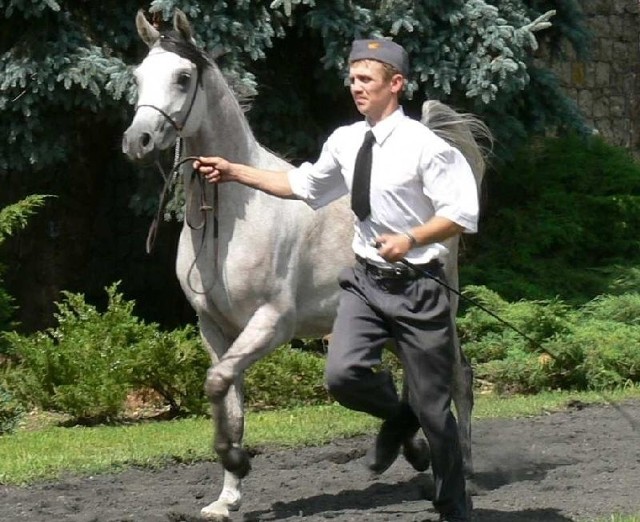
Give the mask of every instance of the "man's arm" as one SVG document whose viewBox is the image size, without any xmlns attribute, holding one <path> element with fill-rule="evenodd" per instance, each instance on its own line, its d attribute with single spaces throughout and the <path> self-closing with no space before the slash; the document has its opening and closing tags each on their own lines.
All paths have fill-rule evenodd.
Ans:
<svg viewBox="0 0 640 522">
<path fill-rule="evenodd" d="M 219 183 L 231 181 L 237 182 L 277 197 L 289 199 L 296 199 L 289 182 L 288 175 L 286 171 L 273 171 L 258 169 L 244 164 L 232 163 L 220 157 L 201 157 L 193 163 L 193 167 L 210 183 Z"/>
</svg>

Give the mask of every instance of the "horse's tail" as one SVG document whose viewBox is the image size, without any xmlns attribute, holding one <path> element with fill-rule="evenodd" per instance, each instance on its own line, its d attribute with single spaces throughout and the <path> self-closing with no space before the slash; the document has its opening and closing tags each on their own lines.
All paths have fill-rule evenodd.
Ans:
<svg viewBox="0 0 640 522">
<path fill-rule="evenodd" d="M 435 100 L 430 100 L 423 103 L 421 122 L 452 146 L 458 149 L 464 155 L 474 174 L 479 190 L 486 167 L 486 159 L 491 150 L 493 143 L 493 137 L 489 128 L 477 116 L 467 113 L 460 113 L 442 102 Z"/>
</svg>

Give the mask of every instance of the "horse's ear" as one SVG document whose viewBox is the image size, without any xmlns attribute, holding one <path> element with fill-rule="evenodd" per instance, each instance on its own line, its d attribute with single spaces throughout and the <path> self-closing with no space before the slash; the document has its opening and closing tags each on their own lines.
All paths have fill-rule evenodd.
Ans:
<svg viewBox="0 0 640 522">
<path fill-rule="evenodd" d="M 196 43 L 195 42 L 192 29 L 187 17 L 184 12 L 179 9 L 175 9 L 173 20 L 174 28 L 177 31 L 188 41 L 192 43 Z"/>
<path fill-rule="evenodd" d="M 143 41 L 151 48 L 157 41 L 159 39 L 160 35 L 159 31 L 147 20 L 142 9 L 139 9 L 137 13 L 135 22 L 138 34 Z"/>
<path fill-rule="evenodd" d="M 214 61 L 218 60 L 219 58 L 223 56 L 228 52 L 225 48 L 220 45 L 218 45 L 210 52 L 211 56 Z"/>
</svg>

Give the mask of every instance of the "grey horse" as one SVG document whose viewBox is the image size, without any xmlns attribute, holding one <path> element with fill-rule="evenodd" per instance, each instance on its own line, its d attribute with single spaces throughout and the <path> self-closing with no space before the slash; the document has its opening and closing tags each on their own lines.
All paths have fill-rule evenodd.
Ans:
<svg viewBox="0 0 640 522">
<path fill-rule="evenodd" d="M 337 276 L 341 268 L 354 262 L 351 247 L 354 219 L 344 198 L 314 213 L 304 202 L 275 198 L 233 182 L 216 187 L 195 182 L 186 171 L 183 180 L 187 205 L 177 253 L 176 270 L 183 291 L 198 316 L 201 338 L 213 361 L 206 377 L 205 390 L 212 405 L 215 432 L 214 448 L 224 468 L 224 481 L 219 498 L 201 510 L 205 518 L 217 521 L 229 520 L 230 512 L 239 509 L 242 500 L 241 480 L 250 469 L 248 453 L 242 447 L 244 424 L 243 395 L 243 372 L 252 364 L 292 338 L 320 337 L 330 332 L 338 302 Z M 191 27 L 184 13 L 175 11 L 172 31 L 160 33 L 139 11 L 136 18 L 137 32 L 151 50 L 134 72 L 138 87 L 138 102 L 135 115 L 123 138 L 123 153 L 136 160 L 172 146 L 179 136 L 183 139 L 186 155 L 220 157 L 270 170 L 286 170 L 291 166 L 259 144 L 253 135 L 240 104 L 214 61 L 195 46 Z M 473 116 L 459 114 L 440 102 L 427 102 L 423 108 L 423 123 L 456 146 L 466 155 L 479 185 L 485 168 L 483 153 L 474 136 L 490 137 L 487 128 Z M 471 411 L 473 404 L 471 370 L 459 349 L 453 390 L 467 472 L 471 471 Z M 447 242 L 450 254 L 445 266 L 449 283 L 456 288 L 458 283 L 457 264 L 458 237 Z M 206 202 L 216 208 L 203 215 L 193 202 Z M 457 296 L 452 295 L 452 314 L 457 311 Z"/>
</svg>

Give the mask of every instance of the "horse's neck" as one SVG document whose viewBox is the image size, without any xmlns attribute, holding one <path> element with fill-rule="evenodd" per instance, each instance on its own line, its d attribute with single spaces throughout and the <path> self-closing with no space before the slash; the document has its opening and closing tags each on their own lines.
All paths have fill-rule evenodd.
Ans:
<svg viewBox="0 0 640 522">
<path fill-rule="evenodd" d="M 207 103 L 200 128 L 197 133 L 184 140 L 183 156 L 220 156 L 232 162 L 258 166 L 262 151 L 250 128 L 243 111 L 219 70 L 215 69 L 205 75 L 204 82 Z M 210 201 L 209 204 L 220 205 L 220 209 L 225 215 L 225 222 L 244 213 L 246 205 L 257 196 L 256 191 L 237 183 L 225 183 L 219 186 L 219 202 Z M 199 201 L 202 188 L 206 190 L 205 199 L 212 199 L 213 187 L 194 183 L 188 168 L 184 178 L 185 196 L 188 201 Z M 194 214 L 190 219 L 198 220 L 197 209 L 187 204 L 187 213 Z"/>
<path fill-rule="evenodd" d="M 251 130 L 243 111 L 234 95 L 218 69 L 213 69 L 204 74 L 204 89 L 206 93 L 206 106 L 202 123 L 198 132 L 192 137 L 186 140 L 186 152 L 191 155 L 204 156 L 220 156 L 232 162 L 250 164 L 255 161 L 259 154 L 260 147 Z"/>
</svg>

